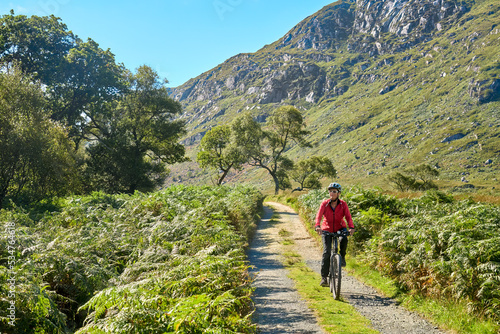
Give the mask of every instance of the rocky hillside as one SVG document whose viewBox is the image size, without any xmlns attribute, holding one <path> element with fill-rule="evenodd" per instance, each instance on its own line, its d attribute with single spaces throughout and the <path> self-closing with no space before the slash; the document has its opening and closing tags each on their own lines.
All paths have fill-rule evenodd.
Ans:
<svg viewBox="0 0 500 334">
<path fill-rule="evenodd" d="M 172 95 L 183 104 L 189 133 L 184 142 L 195 150 L 197 144 L 207 130 L 220 123 L 230 122 L 240 111 L 251 110 L 256 118 L 263 121 L 270 111 L 283 104 L 293 105 L 304 111 L 314 148 L 303 150 L 296 148 L 287 153 L 292 157 L 317 154 L 332 156 L 341 177 L 352 181 L 358 180 L 375 185 L 384 185 L 383 177 L 395 169 L 425 162 L 440 168 L 443 186 L 463 186 L 466 181 L 488 190 L 498 182 L 500 143 L 500 29 L 500 3 L 496 0 L 340 0 L 307 17 L 279 40 L 255 53 L 237 55 L 209 71 L 172 90 Z M 181 173 L 174 168 L 174 175 Z"/>
</svg>

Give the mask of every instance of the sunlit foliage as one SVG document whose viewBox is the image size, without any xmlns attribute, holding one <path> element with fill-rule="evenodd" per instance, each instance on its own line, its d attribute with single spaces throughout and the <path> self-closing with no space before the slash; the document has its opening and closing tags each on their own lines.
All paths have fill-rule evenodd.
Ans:
<svg viewBox="0 0 500 334">
<path fill-rule="evenodd" d="M 251 187 L 193 187 L 177 186 L 153 194 L 113 195 L 94 193 L 90 196 L 59 199 L 43 203 L 29 212 L 19 208 L 0 212 L 0 221 L 14 223 L 16 230 L 16 329 L 23 329 L 27 332 L 63 333 L 76 331 L 80 333 L 98 333 L 231 332 L 248 333 L 256 330 L 250 320 L 253 307 L 250 297 L 251 291 L 244 248 L 260 211 L 261 195 Z M 0 240 L 0 290 L 8 290 L 7 239 L 3 234 Z M 0 330 L 10 330 L 8 320 L 2 312 L 0 319 Z M 2 299 L 0 303 L 1 312 L 6 311 L 8 300 Z"/>
</svg>

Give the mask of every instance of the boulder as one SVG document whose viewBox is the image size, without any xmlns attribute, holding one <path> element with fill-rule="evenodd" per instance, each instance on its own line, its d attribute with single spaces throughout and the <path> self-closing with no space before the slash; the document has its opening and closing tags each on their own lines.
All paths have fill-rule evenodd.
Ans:
<svg viewBox="0 0 500 334">
<path fill-rule="evenodd" d="M 441 141 L 441 143 L 445 143 L 460 139 L 464 137 L 465 137 L 465 135 L 461 133 L 458 133 L 451 136 L 447 137 Z"/>
</svg>

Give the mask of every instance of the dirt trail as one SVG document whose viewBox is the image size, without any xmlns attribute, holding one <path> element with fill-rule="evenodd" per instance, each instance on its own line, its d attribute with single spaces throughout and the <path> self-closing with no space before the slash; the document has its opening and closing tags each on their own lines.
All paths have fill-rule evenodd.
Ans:
<svg viewBox="0 0 500 334">
<path fill-rule="evenodd" d="M 273 211 L 270 207 L 265 206 L 263 216 L 259 224 L 247 254 L 251 265 L 255 268 L 251 271 L 256 277 L 254 284 L 255 290 L 253 299 L 256 306 L 256 312 L 253 318 L 257 323 L 261 333 L 324 333 L 316 322 L 316 318 L 294 288 L 294 282 L 287 276 L 288 272 L 283 266 L 281 260 L 279 237 L 278 233 L 283 224 L 270 222 Z"/>
<path fill-rule="evenodd" d="M 287 277 L 287 271 L 282 264 L 282 260 L 279 231 L 283 229 L 293 233 L 295 252 L 301 255 L 307 265 L 316 272 L 320 272 L 321 249 L 311 237 L 295 212 L 289 207 L 279 203 L 267 202 L 264 208 L 264 213 L 248 252 L 250 264 L 254 266 L 253 273 L 256 277 L 254 284 L 256 290 L 253 298 L 256 306 L 255 320 L 261 333 L 323 333 L 312 313 L 293 287 L 293 281 Z M 444 333 L 417 315 L 412 313 L 397 305 L 395 301 L 380 295 L 374 289 L 367 286 L 350 276 L 343 274 L 342 291 L 343 298 L 356 308 L 362 315 L 371 320 L 373 328 L 384 334 L 433 334 Z M 279 222 L 270 223 L 273 208 L 280 217 Z M 325 293 L 329 293 L 329 289 L 325 288 Z"/>
</svg>

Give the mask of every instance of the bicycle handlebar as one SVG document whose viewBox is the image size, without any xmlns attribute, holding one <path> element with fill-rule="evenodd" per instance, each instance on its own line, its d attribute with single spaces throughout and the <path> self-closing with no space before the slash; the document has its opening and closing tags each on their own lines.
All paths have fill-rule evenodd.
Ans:
<svg viewBox="0 0 500 334">
<path fill-rule="evenodd" d="M 349 231 L 345 230 L 340 230 L 334 233 L 326 231 L 322 231 L 322 234 L 329 236 L 336 237 L 336 238 L 341 237 L 348 237 L 350 235 Z"/>
</svg>

